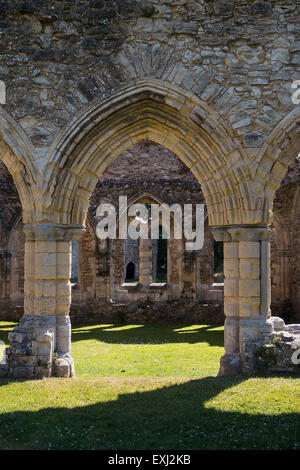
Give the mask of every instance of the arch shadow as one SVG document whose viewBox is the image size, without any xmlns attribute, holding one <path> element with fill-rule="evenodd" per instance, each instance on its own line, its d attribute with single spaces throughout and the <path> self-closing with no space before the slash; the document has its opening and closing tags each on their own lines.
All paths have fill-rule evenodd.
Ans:
<svg viewBox="0 0 300 470">
<path fill-rule="evenodd" d="M 195 324 L 175 325 L 137 325 L 137 327 L 128 328 L 128 324 L 98 325 L 82 325 L 72 324 L 72 342 L 88 340 L 93 339 L 102 342 L 116 344 L 155 344 L 178 343 L 187 343 L 192 344 L 204 342 L 212 346 L 224 347 L 224 338 L 223 329 L 216 329 L 220 327 L 214 325 L 196 326 L 192 329 L 189 329 Z M 123 325 L 126 329 L 120 329 Z"/>
<path fill-rule="evenodd" d="M 56 398 L 50 407 L 34 411 L 18 411 L 0 414 L 0 427 L 5 431 L 0 443 L 0 449 L 49 449 L 49 442 L 52 449 L 79 449 L 138 450 L 157 449 L 178 450 L 211 449 L 290 449 L 299 445 L 299 416 L 296 412 L 269 414 L 268 410 L 257 412 L 255 408 L 259 409 L 259 397 L 251 413 L 251 407 L 247 403 L 247 394 L 252 390 L 247 388 L 247 377 L 206 378 L 174 384 L 167 383 L 153 390 L 145 390 L 146 385 L 138 382 L 130 393 L 122 393 L 122 386 L 115 381 L 94 382 L 89 385 L 93 391 L 92 399 L 98 403 L 70 408 L 66 406 L 59 406 L 59 399 L 66 403 L 68 390 L 65 385 L 58 391 L 49 386 Z M 89 398 L 83 384 L 75 379 L 72 388 L 75 397 L 88 402 Z M 105 393 L 110 387 L 114 387 L 117 396 L 108 402 Z M 234 396 L 238 403 L 241 398 L 241 393 L 246 407 L 235 406 Z M 224 397 L 225 403 L 219 400 L 211 402 L 225 391 L 229 392 Z M 8 385 L 6 381 L 2 381 L 2 389 Z M 239 411 L 227 411 L 237 407 Z"/>
</svg>

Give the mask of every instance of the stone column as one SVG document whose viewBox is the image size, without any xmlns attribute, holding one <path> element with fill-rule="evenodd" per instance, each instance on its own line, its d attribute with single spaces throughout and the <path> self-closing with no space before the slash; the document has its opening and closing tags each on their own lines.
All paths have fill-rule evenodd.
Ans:
<svg viewBox="0 0 300 470">
<path fill-rule="evenodd" d="M 24 315 L 19 324 L 9 335 L 10 345 L 7 352 L 9 376 L 14 377 L 35 378 L 53 376 L 74 377 L 74 366 L 71 354 L 71 327 L 69 317 L 69 311 L 71 299 L 71 286 L 70 282 L 71 268 L 71 241 L 81 235 L 84 229 L 82 226 L 71 226 L 47 224 L 26 225 L 24 227 L 26 240 L 25 245 L 24 302 Z"/>
<path fill-rule="evenodd" d="M 224 338 L 225 354 L 221 359 L 219 375 L 242 372 L 252 372 L 255 368 L 255 352 L 261 345 L 263 334 L 270 328 L 266 321 L 270 314 L 270 279 L 269 232 L 267 227 L 255 226 L 232 226 L 213 228 L 214 236 L 217 241 L 224 241 L 224 272 L 225 276 L 224 287 L 224 303 L 225 323 Z"/>
<path fill-rule="evenodd" d="M 139 264 L 140 262 L 139 273 L 140 271 L 139 280 L 140 284 L 145 288 L 149 286 L 152 281 L 152 239 L 140 239 L 140 245 L 139 249 L 140 251 Z"/>
</svg>

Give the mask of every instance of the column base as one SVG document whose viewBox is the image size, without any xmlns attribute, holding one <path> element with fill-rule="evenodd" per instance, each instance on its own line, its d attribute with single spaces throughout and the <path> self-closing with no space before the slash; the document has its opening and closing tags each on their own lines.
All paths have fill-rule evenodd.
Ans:
<svg viewBox="0 0 300 470">
<path fill-rule="evenodd" d="M 53 376 L 70 378 L 75 376 L 74 362 L 68 347 L 70 340 L 70 324 L 69 317 L 60 315 L 58 317 L 54 316 L 37 316 L 25 315 L 20 319 L 20 324 L 13 329 L 9 334 L 10 345 L 6 350 L 6 358 L 5 363 L 0 364 L 0 377 L 7 377 L 17 379 L 21 378 L 28 379 L 36 379 Z M 58 353 L 54 352 L 58 345 L 65 347 L 67 349 Z"/>
<path fill-rule="evenodd" d="M 243 373 L 248 374 L 253 374 L 257 372 L 257 353 L 258 351 L 264 343 L 266 334 L 272 331 L 272 326 L 265 317 L 252 317 L 240 319 L 240 331 L 239 335 L 240 339 L 240 352 L 242 363 L 242 369 Z"/>
<path fill-rule="evenodd" d="M 70 378 L 74 378 L 75 376 L 75 370 L 74 361 L 71 355 L 69 354 L 65 354 L 61 355 L 58 355 L 60 356 L 54 358 L 53 362 L 52 375 L 55 377 Z"/>
<path fill-rule="evenodd" d="M 52 370 L 52 360 L 54 345 L 54 341 L 56 320 L 54 316 L 33 316 L 25 315 L 20 319 L 20 324 L 13 329 L 9 334 L 10 345 L 6 350 L 8 373 L 8 377 L 13 378 L 25 378 L 30 379 L 46 377 L 50 377 Z"/>
<path fill-rule="evenodd" d="M 221 357 L 220 362 L 220 368 L 217 376 L 236 375 L 242 373 L 242 365 L 241 358 L 239 354 L 226 354 Z"/>
<path fill-rule="evenodd" d="M 269 320 L 264 317 L 248 317 L 246 318 L 227 318 L 225 324 L 225 350 L 230 351 L 221 357 L 220 364 L 220 368 L 218 376 L 229 375 L 236 375 L 241 373 L 248 374 L 253 374 L 258 371 L 257 362 L 257 353 L 266 341 L 266 337 L 272 330 L 272 326 Z M 238 349 L 234 350 L 237 343 Z"/>
</svg>

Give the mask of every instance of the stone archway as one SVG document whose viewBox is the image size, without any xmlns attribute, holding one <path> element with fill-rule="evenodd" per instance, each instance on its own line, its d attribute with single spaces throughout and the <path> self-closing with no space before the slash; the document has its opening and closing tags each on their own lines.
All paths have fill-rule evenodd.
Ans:
<svg viewBox="0 0 300 470">
<path fill-rule="evenodd" d="M 41 199 L 38 195 L 39 191 L 38 182 L 41 176 L 33 157 L 34 153 L 33 148 L 28 138 L 18 124 L 1 108 L 0 121 L 0 157 L 12 177 L 18 193 L 22 207 L 23 213 L 23 219 L 26 224 L 36 220 L 37 206 Z"/>
<path fill-rule="evenodd" d="M 209 220 L 218 240 L 222 232 L 230 252 L 225 261 L 227 265 L 235 266 L 237 272 L 227 270 L 227 280 L 225 284 L 225 292 L 228 320 L 225 326 L 225 347 L 227 351 L 226 359 L 231 359 L 221 373 L 241 369 L 241 353 L 245 363 L 246 359 L 244 352 L 240 350 L 240 313 L 242 309 L 245 318 L 251 317 L 251 322 L 244 325 L 244 330 L 260 330 L 269 312 L 268 287 L 263 284 L 263 302 L 261 302 L 261 283 L 260 279 L 261 241 L 267 238 L 268 206 L 264 204 L 264 193 L 252 177 L 253 169 L 248 155 L 232 137 L 220 118 L 202 102 L 183 90 L 155 80 L 142 80 L 121 91 L 107 101 L 92 109 L 72 125 L 67 133 L 56 140 L 53 158 L 62 169 L 58 177 L 57 190 L 53 196 L 53 205 L 60 208 L 60 212 L 58 222 L 65 224 L 83 224 L 86 216 L 89 195 L 96 184 L 98 178 L 110 162 L 127 148 L 142 139 L 149 139 L 159 143 L 176 153 L 191 170 L 201 184 L 207 205 Z M 250 258 L 250 274 L 245 274 L 243 281 L 244 289 L 240 296 L 239 287 L 239 261 L 245 262 Z M 258 265 L 258 273 L 251 272 L 251 265 Z M 265 253 L 265 267 L 266 271 L 268 261 Z M 263 274 L 267 279 L 267 271 Z M 67 187 L 73 189 L 65 191 Z"/>
<path fill-rule="evenodd" d="M 177 154 L 191 170 L 201 184 L 207 206 L 209 222 L 217 241 L 224 241 L 225 265 L 225 354 L 221 361 L 221 374 L 253 371 L 254 353 L 267 326 L 266 320 L 270 313 L 270 284 L 268 229 L 273 194 L 267 189 L 277 185 L 276 172 L 283 165 L 275 159 L 269 178 L 264 169 L 270 150 L 265 148 L 260 161 L 251 159 L 248 153 L 233 136 L 220 117 L 204 103 L 189 92 L 158 80 L 150 79 L 136 81 L 74 119 L 68 128 L 57 137 L 49 151 L 49 163 L 44 181 L 43 215 L 36 224 L 28 224 L 24 227 L 27 234 L 26 256 L 37 261 L 31 271 L 25 273 L 27 280 L 34 279 L 30 286 L 36 302 L 27 305 L 23 323 L 27 328 L 27 336 L 31 338 L 39 331 L 38 344 L 47 343 L 48 347 L 29 354 L 33 363 L 44 361 L 45 365 L 39 367 L 26 365 L 20 373 L 25 377 L 50 375 L 73 376 L 74 369 L 70 346 L 70 324 L 68 315 L 70 303 L 70 262 L 71 240 L 83 231 L 90 195 L 103 171 L 123 151 L 141 140 L 152 140 L 163 145 Z M 58 356 L 51 367 L 54 350 Z M 30 297 L 27 289 L 26 298 Z M 14 344 L 13 333 L 11 339 Z"/>
<path fill-rule="evenodd" d="M 58 181 L 52 197 L 53 218 L 56 223 L 71 224 L 84 224 L 87 211 L 88 197 L 98 178 L 109 164 L 120 154 L 132 145 L 142 140 L 151 140 L 161 144 L 178 155 L 201 183 L 207 205 L 210 225 L 230 225 L 238 223 L 256 224 L 268 218 L 262 206 L 256 202 L 262 195 L 251 175 L 251 160 L 240 144 L 234 139 L 222 119 L 203 102 L 188 92 L 159 80 L 150 79 L 139 81 L 117 93 L 74 120 L 67 130 L 59 135 L 52 146 L 51 161 L 48 167 L 52 169 L 51 179 L 56 178 Z"/>
</svg>

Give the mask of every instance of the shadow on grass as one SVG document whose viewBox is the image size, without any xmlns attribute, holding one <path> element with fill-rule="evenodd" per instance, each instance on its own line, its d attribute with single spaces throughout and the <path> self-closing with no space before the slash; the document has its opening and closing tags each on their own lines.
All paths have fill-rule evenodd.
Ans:
<svg viewBox="0 0 300 470">
<path fill-rule="evenodd" d="M 198 449 L 289 449 L 299 445 L 299 416 L 295 412 L 276 415 L 260 414 L 248 414 L 247 395 L 245 395 L 245 412 L 230 412 L 217 410 L 207 405 L 209 401 L 225 390 L 237 386 L 248 378 L 241 377 L 206 378 L 164 387 L 156 390 L 130 393 L 119 395 L 117 400 L 108 401 L 70 409 L 64 408 L 46 408 L 39 411 L 4 413 L 0 415 L 1 442 L 0 449 L 108 449 L 112 450 L 149 449 L 183 449 L 187 450 Z M 113 383 L 102 383 L 99 387 L 109 385 L 113 387 Z M 98 392 L 99 398 L 103 392 L 101 388 Z M 76 381 L 73 390 L 76 394 Z M 56 393 L 54 386 L 51 390 Z"/>
<path fill-rule="evenodd" d="M 216 346 L 223 347 L 224 343 L 224 336 L 223 329 L 218 330 L 216 325 L 210 325 L 198 326 L 193 329 L 189 329 L 192 325 L 137 325 L 139 327 L 117 324 L 111 325 L 72 325 L 72 342 L 88 340 L 94 339 L 106 343 L 131 344 L 153 344 L 176 343 L 188 343 L 192 344 L 205 342 L 212 346 Z M 128 327 L 120 330 L 119 327 Z"/>
<path fill-rule="evenodd" d="M 219 330 L 216 325 L 200 325 L 194 328 L 190 328 L 194 325 L 183 324 L 169 325 L 139 325 L 137 327 L 126 324 L 99 325 L 95 324 L 74 324 L 72 327 L 72 342 L 94 339 L 103 342 L 115 344 L 153 344 L 176 343 L 188 343 L 192 344 L 205 342 L 212 346 L 216 346 L 223 347 L 224 341 L 224 336 L 223 329 Z M 8 323 L 0 325 L 0 339 L 8 344 L 8 333 L 16 324 Z M 123 327 L 127 327 L 120 330 Z"/>
</svg>

